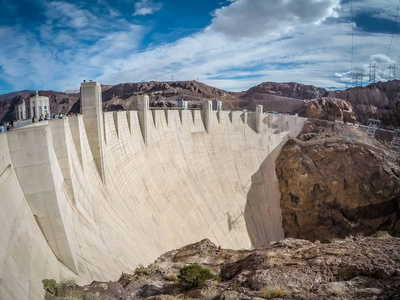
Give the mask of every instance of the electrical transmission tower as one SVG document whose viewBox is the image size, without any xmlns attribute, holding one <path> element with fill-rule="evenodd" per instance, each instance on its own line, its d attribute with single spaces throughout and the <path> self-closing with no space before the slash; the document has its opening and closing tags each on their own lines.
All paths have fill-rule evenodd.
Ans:
<svg viewBox="0 0 400 300">
<path fill-rule="evenodd" d="M 377 82 L 376 81 L 376 72 L 377 66 L 375 64 L 373 65 L 370 64 L 368 68 L 369 68 L 369 84 Z"/>
<path fill-rule="evenodd" d="M 367 131 L 366 134 L 364 138 L 364 143 L 369 144 L 373 141 L 376 130 L 380 127 L 381 120 L 372 119 L 368 119 L 367 127 Z"/>
<path fill-rule="evenodd" d="M 356 72 L 353 77 L 354 83 L 355 81 L 355 86 L 362 86 L 363 84 L 363 80 L 364 76 L 363 72 Z"/>
<path fill-rule="evenodd" d="M 392 140 L 390 144 L 388 154 L 391 159 L 396 160 L 400 153 L 400 129 L 396 129 Z"/>
<path fill-rule="evenodd" d="M 387 80 L 391 81 L 389 80 L 394 80 L 396 76 L 395 77 L 396 69 L 398 69 L 394 63 L 393 65 L 389 65 L 388 67 L 389 79 Z"/>
</svg>

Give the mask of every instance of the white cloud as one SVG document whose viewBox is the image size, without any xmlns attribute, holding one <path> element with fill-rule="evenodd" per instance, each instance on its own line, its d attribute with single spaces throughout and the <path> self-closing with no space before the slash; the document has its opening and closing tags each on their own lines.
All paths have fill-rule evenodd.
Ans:
<svg viewBox="0 0 400 300">
<path fill-rule="evenodd" d="M 138 44 L 148 28 L 132 24 L 122 19 L 116 19 L 98 18 L 88 11 L 80 8 L 76 5 L 63 2 L 57 2 L 57 6 L 50 2 L 46 7 L 45 14 L 50 17 L 44 24 L 37 28 L 39 37 L 32 31 L 27 31 L 18 27 L 0 27 L 0 69 L 0 80 L 8 83 L 18 89 L 23 89 L 27 88 L 63 90 L 76 88 L 81 79 L 91 79 L 103 72 L 103 67 L 114 60 L 137 50 Z M 79 20 L 73 23 L 73 29 L 68 29 L 68 23 L 75 14 Z M 82 26 L 89 23 L 91 26 Z"/>
<path fill-rule="evenodd" d="M 108 65 L 101 76 L 97 78 L 100 82 L 113 83 L 139 81 L 161 80 L 169 81 L 174 74 L 174 80 L 190 80 L 198 78 L 203 82 L 229 90 L 243 90 L 245 85 L 249 87 L 264 81 L 275 81 L 282 82 L 293 81 L 325 87 L 331 87 L 344 88 L 351 80 L 351 76 L 340 76 L 351 70 L 351 23 L 322 23 L 318 25 L 304 25 L 300 28 L 292 30 L 292 35 L 283 38 L 269 35 L 255 37 L 248 39 L 227 39 L 219 33 L 208 30 L 167 45 L 161 45 L 150 51 L 136 53 Z M 382 70 L 382 42 L 389 37 L 384 34 L 358 35 L 354 45 L 353 68 L 365 70 L 370 62 L 375 62 Z M 251 71 L 254 67 L 258 71 Z M 395 54 L 399 55 L 398 49 Z"/>
<path fill-rule="evenodd" d="M 95 22 L 97 18 L 92 13 L 87 10 L 80 9 L 77 5 L 62 1 L 55 1 L 47 3 L 46 15 L 51 22 L 56 26 L 65 27 L 79 28 L 83 27 L 88 26 Z"/>
<path fill-rule="evenodd" d="M 335 9 L 339 8 L 340 0 L 287 0 L 283 1 L 259 0 L 237 0 L 229 5 L 216 10 L 214 14 L 214 18 L 210 27 L 210 30 L 221 33 L 230 38 L 242 38 L 255 37 L 267 34 L 284 34 L 299 26 L 311 24 L 319 24 L 328 17 L 336 17 Z"/>
<path fill-rule="evenodd" d="M 390 57 L 386 57 L 387 47 L 391 39 L 391 34 L 367 34 L 355 31 L 353 52 L 354 56 L 351 64 L 352 24 L 341 19 L 324 21 L 328 16 L 334 16 L 339 1 L 301 0 L 263 1 L 235 0 L 224 5 L 230 5 L 216 11 L 210 26 L 197 33 L 167 44 L 153 45 L 151 49 L 139 49 L 140 41 L 149 28 L 132 24 L 123 19 L 99 18 L 73 4 L 67 5 L 60 1 L 60 8 L 49 7 L 48 14 L 54 13 L 49 22 L 40 27 L 40 39 L 18 28 L 5 27 L 0 29 L 0 65 L 2 69 L 0 80 L 15 84 L 16 89 L 23 89 L 34 84 L 37 89 L 43 88 L 60 90 L 73 89 L 84 79 L 93 79 L 105 84 L 112 84 L 155 80 L 168 82 L 173 74 L 175 80 L 191 80 L 199 78 L 202 82 L 227 90 L 240 91 L 265 81 L 287 82 L 292 81 L 326 87 L 343 87 L 351 81 L 351 72 L 357 70 L 367 73 L 369 64 L 374 63 L 378 66 L 377 79 L 387 77 L 385 63 L 390 64 L 400 62 L 399 40 L 394 38 Z M 72 10 L 82 17 L 73 30 L 67 31 L 60 27 L 69 20 Z M 347 14 L 349 10 L 349 2 L 336 12 Z M 265 3 L 269 3 L 272 12 L 265 9 Z M 260 12 L 256 11 L 255 5 L 259 5 Z M 78 26 L 89 22 L 90 26 Z M 393 10 L 398 6 L 392 3 Z M 287 8 L 288 3 L 295 5 Z"/>
<path fill-rule="evenodd" d="M 2 27 L 0 31 L 5 32 L 0 38 L 2 46 L 0 49 L 0 65 L 2 69 L 1 75 L 1 79 L 17 87 L 26 84 L 33 82 L 39 82 L 42 84 L 51 79 L 52 75 L 47 69 L 47 66 L 54 64 L 54 59 L 51 52 L 49 49 L 41 48 L 36 40 L 34 35 L 30 34 L 22 34 L 12 27 Z M 14 38 L 18 35 L 18 39 Z"/>
<path fill-rule="evenodd" d="M 162 7 L 162 4 L 153 2 L 150 0 L 142 0 L 140 1 L 135 3 L 135 11 L 133 14 L 133 16 L 140 16 L 152 14 L 155 12 L 159 11 Z"/>
<path fill-rule="evenodd" d="M 371 56 L 370 60 L 372 63 L 383 64 L 394 64 L 397 62 L 386 55 L 381 53 L 380 54 L 376 54 Z"/>
</svg>

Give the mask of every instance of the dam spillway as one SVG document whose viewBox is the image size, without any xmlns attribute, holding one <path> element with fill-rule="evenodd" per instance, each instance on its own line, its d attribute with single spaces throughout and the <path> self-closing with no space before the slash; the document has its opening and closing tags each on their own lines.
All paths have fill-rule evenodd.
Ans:
<svg viewBox="0 0 400 300">
<path fill-rule="evenodd" d="M 255 112 L 213 111 L 208 100 L 203 110 L 149 110 L 147 98 L 142 96 L 138 111 L 101 112 L 101 86 L 93 82 L 81 85 L 82 115 L 36 123 L 0 135 L 0 299 L 43 299 L 44 292 L 41 280 L 47 278 L 59 280 L 73 279 L 78 283 L 85 284 L 93 280 L 102 281 L 115 280 L 124 272 L 132 272 L 139 264 L 148 265 L 164 252 L 207 238 L 225 248 L 239 249 L 257 247 L 283 238 L 279 191 L 275 170 L 275 160 L 281 148 L 290 136 L 298 136 L 306 119 L 295 116 L 264 114 L 260 105 Z"/>
</svg>

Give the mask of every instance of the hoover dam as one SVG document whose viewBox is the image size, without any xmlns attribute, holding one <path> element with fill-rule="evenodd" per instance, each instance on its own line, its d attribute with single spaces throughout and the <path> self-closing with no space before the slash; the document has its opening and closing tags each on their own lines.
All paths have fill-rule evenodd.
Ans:
<svg viewBox="0 0 400 300">
<path fill-rule="evenodd" d="M 81 115 L 35 123 L 0 134 L 0 299 L 44 299 L 42 279 L 52 278 L 58 281 L 71 279 L 81 284 L 97 281 L 115 280 L 124 272 L 131 272 L 140 264 L 146 265 L 152 262 L 162 253 L 205 238 L 224 248 L 248 249 L 284 238 L 278 182 L 275 170 L 275 161 L 284 143 L 301 132 L 306 119 L 289 115 L 265 114 L 260 104 L 255 112 L 212 110 L 211 101 L 205 101 L 203 110 L 151 110 L 146 94 L 138 98 L 139 111 L 102 112 L 101 85 L 96 82 L 82 82 L 81 87 Z"/>
</svg>

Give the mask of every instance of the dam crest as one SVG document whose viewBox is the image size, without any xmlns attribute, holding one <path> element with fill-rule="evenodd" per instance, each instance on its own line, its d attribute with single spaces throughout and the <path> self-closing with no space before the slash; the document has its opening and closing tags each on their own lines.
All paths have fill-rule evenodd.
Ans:
<svg viewBox="0 0 400 300">
<path fill-rule="evenodd" d="M 258 247 L 283 238 L 280 196 L 275 169 L 275 161 L 284 143 L 301 132 L 306 119 L 291 115 L 264 114 L 260 104 L 255 112 L 227 111 L 213 111 L 211 101 L 205 101 L 203 110 L 150 110 L 147 95 L 138 96 L 139 111 L 102 112 L 101 86 L 96 82 L 83 82 L 81 86 L 81 115 L 31 124 L 0 135 L 0 299 L 43 299 L 44 292 L 41 280 L 47 278 L 62 280 L 72 279 L 82 285 L 94 280 L 101 281 L 115 280 L 124 272 L 132 272 L 139 264 L 148 265 L 164 252 L 207 238 L 225 248 L 240 249 Z"/>
</svg>

